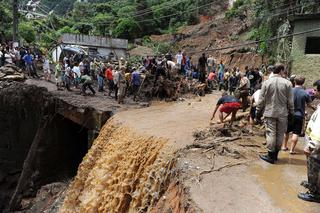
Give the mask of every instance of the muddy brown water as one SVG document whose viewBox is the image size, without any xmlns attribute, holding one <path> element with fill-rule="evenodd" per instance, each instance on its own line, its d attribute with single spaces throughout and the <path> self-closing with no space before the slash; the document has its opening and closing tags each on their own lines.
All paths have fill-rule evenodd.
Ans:
<svg viewBox="0 0 320 213">
<path fill-rule="evenodd" d="M 312 203 L 303 201 L 297 198 L 297 194 L 300 192 L 304 192 L 306 191 L 300 184 L 302 180 L 307 180 L 307 171 L 306 158 L 302 150 L 303 139 L 300 139 L 299 144 L 298 154 L 294 155 L 291 155 L 287 152 L 281 152 L 279 158 L 279 163 L 272 165 L 266 164 L 266 162 L 258 161 L 254 164 L 250 166 L 250 171 L 252 175 L 256 177 L 258 182 L 263 188 L 270 196 L 274 205 L 278 207 L 284 211 L 282 212 L 298 213 L 302 212 L 309 213 L 313 213 L 320 212 L 320 204 Z"/>
</svg>

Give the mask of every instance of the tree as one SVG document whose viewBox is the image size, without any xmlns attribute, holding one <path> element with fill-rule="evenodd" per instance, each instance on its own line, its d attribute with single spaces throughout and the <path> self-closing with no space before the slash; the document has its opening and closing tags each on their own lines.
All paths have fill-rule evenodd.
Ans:
<svg viewBox="0 0 320 213">
<path fill-rule="evenodd" d="M 12 14 L 13 18 L 13 40 L 14 42 L 18 41 L 18 0 L 12 0 L 12 10 L 13 16 Z"/>
<path fill-rule="evenodd" d="M 134 20 L 131 18 L 124 18 L 120 19 L 117 26 L 114 31 L 114 35 L 117 37 L 126 39 L 131 40 L 132 40 L 137 37 L 138 33 L 139 35 L 140 28 L 139 24 Z"/>
<path fill-rule="evenodd" d="M 31 43 L 35 42 L 36 38 L 36 33 L 34 28 L 32 24 L 27 22 L 23 22 L 19 23 L 19 29 L 20 35 L 27 43 Z"/>
</svg>

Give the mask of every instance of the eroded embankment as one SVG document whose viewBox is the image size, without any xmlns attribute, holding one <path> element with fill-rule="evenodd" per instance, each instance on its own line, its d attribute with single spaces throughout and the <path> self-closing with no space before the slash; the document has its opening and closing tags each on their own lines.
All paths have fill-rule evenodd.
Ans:
<svg viewBox="0 0 320 213">
<path fill-rule="evenodd" d="M 60 212 L 142 212 L 149 211 L 164 192 L 169 184 L 170 179 L 175 162 L 173 151 L 166 148 L 166 140 L 152 137 L 144 136 L 138 134 L 128 127 L 117 124 L 111 120 L 104 126 L 95 142 L 79 167 L 77 176 L 70 186 Z"/>
</svg>

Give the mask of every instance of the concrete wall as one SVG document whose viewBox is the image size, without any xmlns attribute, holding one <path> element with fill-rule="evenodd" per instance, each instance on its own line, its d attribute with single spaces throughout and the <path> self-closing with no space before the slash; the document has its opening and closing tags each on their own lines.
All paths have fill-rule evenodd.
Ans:
<svg viewBox="0 0 320 213">
<path fill-rule="evenodd" d="M 105 48 L 125 49 L 129 48 L 128 47 L 128 40 L 124 39 L 117 39 L 104 37 L 96 36 L 91 36 L 79 34 L 63 34 L 61 38 L 61 42 L 66 44 L 70 44 L 84 46 L 100 47 Z"/>
<path fill-rule="evenodd" d="M 99 53 L 104 56 L 108 56 L 112 52 L 114 53 L 114 57 L 113 59 L 117 60 L 121 58 L 121 57 L 126 58 L 127 54 L 128 44 L 128 40 L 124 39 L 119 39 L 111 38 L 96 36 L 92 36 L 77 34 L 63 34 L 61 38 L 61 42 L 65 44 L 76 45 L 83 46 L 91 48 L 96 48 Z"/>
<path fill-rule="evenodd" d="M 291 58 L 292 56 L 292 73 L 295 74 L 304 75 L 306 78 L 306 86 L 311 86 L 314 81 L 320 78 L 320 54 L 305 54 L 306 40 L 307 37 L 320 37 L 320 30 L 315 32 L 293 36 Z M 319 28 L 320 24 L 320 19 L 318 20 L 301 20 L 295 21 L 294 26 L 294 33 L 306 31 L 314 29 Z"/>
<path fill-rule="evenodd" d="M 121 57 L 126 58 L 127 54 L 127 50 L 123 49 L 118 49 L 102 48 L 97 48 L 97 50 L 101 55 L 105 56 L 109 56 L 109 55 L 112 51 L 114 55 L 114 60 L 119 60 Z"/>
</svg>

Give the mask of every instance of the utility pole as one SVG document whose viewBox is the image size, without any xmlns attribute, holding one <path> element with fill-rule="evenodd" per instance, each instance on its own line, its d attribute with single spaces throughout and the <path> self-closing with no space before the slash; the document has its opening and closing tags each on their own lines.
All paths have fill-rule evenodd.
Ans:
<svg viewBox="0 0 320 213">
<path fill-rule="evenodd" d="M 196 15 L 199 20 L 199 0 L 196 0 L 196 8 L 197 6 Z"/>
<path fill-rule="evenodd" d="M 13 20 L 13 42 L 17 42 L 18 40 L 18 0 L 12 0 L 12 4 Z"/>
</svg>

